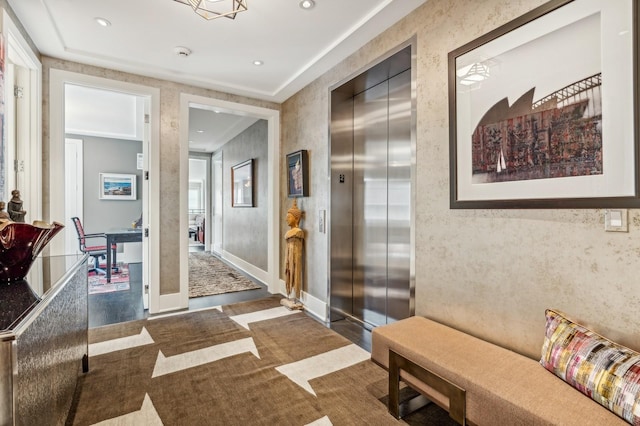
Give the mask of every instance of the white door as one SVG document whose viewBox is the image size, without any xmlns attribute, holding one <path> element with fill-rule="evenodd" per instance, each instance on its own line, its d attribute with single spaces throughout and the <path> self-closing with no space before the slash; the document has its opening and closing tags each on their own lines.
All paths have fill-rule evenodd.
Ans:
<svg viewBox="0 0 640 426">
<path fill-rule="evenodd" d="M 223 240 L 222 237 L 222 229 L 223 213 L 222 209 L 223 195 L 223 185 L 222 178 L 223 174 L 222 159 L 222 152 L 220 151 L 212 156 L 212 189 L 213 194 L 212 201 L 212 216 L 213 220 L 212 235 L 212 251 L 218 255 L 222 255 Z"/>
<path fill-rule="evenodd" d="M 4 40 L 3 45 L 5 56 L 4 97 L 5 117 L 15 117 L 3 123 L 6 137 L 4 146 L 0 147 L 5 160 L 0 170 L 0 196 L 4 201 L 9 198 L 11 190 L 20 189 L 26 212 L 25 222 L 31 222 L 35 220 L 42 220 L 42 169 L 41 118 L 39 111 L 41 103 L 41 63 L 30 47 L 23 35 L 5 9 L 1 13 Z M 35 262 L 26 278 L 36 293 L 41 295 L 43 290 L 43 279 L 41 263 Z"/>
<path fill-rule="evenodd" d="M 78 237 L 72 217 L 79 217 L 82 222 L 83 215 L 83 140 L 67 138 L 65 140 L 65 216 L 64 223 L 67 230 L 70 230 L 64 234 L 66 239 L 65 244 L 65 254 L 75 254 L 80 252 Z"/>
</svg>

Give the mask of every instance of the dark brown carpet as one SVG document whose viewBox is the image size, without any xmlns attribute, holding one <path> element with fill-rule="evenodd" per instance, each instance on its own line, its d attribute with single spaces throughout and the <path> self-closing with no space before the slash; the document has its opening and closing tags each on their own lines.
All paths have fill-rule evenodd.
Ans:
<svg viewBox="0 0 640 426">
<path fill-rule="evenodd" d="M 259 289 L 260 286 L 210 253 L 204 252 L 193 252 L 189 254 L 189 297 L 191 298 L 255 289 Z"/>
<path fill-rule="evenodd" d="M 309 381 L 317 396 L 310 394 L 278 371 L 277 367 L 350 345 L 349 341 L 303 313 L 298 313 L 251 323 L 249 331 L 232 320 L 231 316 L 280 307 L 279 296 L 226 306 L 221 311 L 215 309 L 150 320 L 144 320 L 92 329 L 89 336 L 90 343 L 109 341 L 109 347 L 114 346 L 113 339 L 139 334 L 144 326 L 154 343 L 90 357 L 90 370 L 80 381 L 68 425 L 89 425 L 123 416 L 110 424 L 152 425 L 159 420 L 165 425 L 305 425 L 318 421 L 318 425 L 339 425 L 450 424 L 447 416 L 440 410 L 433 415 L 423 410 L 414 420 L 398 421 L 392 418 L 381 400 L 386 396 L 387 372 L 368 359 Z M 212 362 L 151 378 L 160 352 L 167 358 L 247 338 L 252 338 L 260 358 L 247 351 Z M 146 396 L 155 411 L 151 417 L 138 418 Z"/>
</svg>

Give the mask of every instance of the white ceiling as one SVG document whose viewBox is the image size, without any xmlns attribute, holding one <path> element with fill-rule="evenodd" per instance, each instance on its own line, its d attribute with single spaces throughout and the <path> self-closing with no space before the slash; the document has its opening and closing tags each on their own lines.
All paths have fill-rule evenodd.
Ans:
<svg viewBox="0 0 640 426">
<path fill-rule="evenodd" d="M 143 98 L 135 95 L 76 85 L 65 85 L 65 132 L 69 134 L 138 141 L 143 140 L 143 126 L 144 102 Z M 196 152 L 214 152 L 256 122 L 257 118 L 237 112 L 233 113 L 227 110 L 208 109 L 189 107 L 189 150 Z"/>
<path fill-rule="evenodd" d="M 282 102 L 427 0 L 317 0 L 314 9 L 304 10 L 299 7 L 299 0 L 247 0 L 248 10 L 237 14 L 235 20 L 223 18 L 208 21 L 195 14 L 188 6 L 172 0 L 7 0 L 42 54 L 97 66 L 174 81 L 275 102 Z M 235 114 L 231 111 L 219 112 L 190 108 L 189 145 L 192 151 L 213 152 L 255 122 L 255 118 Z M 188 47 L 193 52 L 187 57 L 178 56 L 175 51 L 177 46 Z M 111 26 L 102 27 L 95 22 L 97 16 L 111 21 Z M 232 0 L 216 2 L 216 6 L 231 10 Z M 260 66 L 253 65 L 255 59 L 265 63 Z"/>
<path fill-rule="evenodd" d="M 38 48 L 45 55 L 168 80 L 276 102 L 282 102 L 427 0 L 316 0 L 316 6 L 310 10 L 299 8 L 299 0 L 247 0 L 248 10 L 237 14 L 235 20 L 223 18 L 208 21 L 195 14 L 189 6 L 172 0 L 7 0 Z M 177 46 L 187 47 L 193 52 L 187 57 L 178 56 L 174 50 Z M 94 21 L 97 16 L 111 21 L 111 26 L 101 27 Z M 226 10 L 231 8 L 232 0 L 226 0 L 214 3 Z M 255 59 L 265 63 L 260 66 L 253 65 Z"/>
<path fill-rule="evenodd" d="M 189 108 L 189 147 L 190 151 L 206 152 L 213 152 L 255 123 L 258 119 L 253 117 L 195 108 Z"/>
</svg>

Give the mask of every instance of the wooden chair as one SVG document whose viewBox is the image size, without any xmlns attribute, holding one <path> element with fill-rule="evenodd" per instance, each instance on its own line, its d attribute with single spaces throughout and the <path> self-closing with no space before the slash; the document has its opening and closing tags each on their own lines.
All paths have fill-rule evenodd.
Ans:
<svg viewBox="0 0 640 426">
<path fill-rule="evenodd" d="M 85 234 L 81 220 L 77 217 L 72 217 L 72 220 L 75 226 L 78 236 L 80 252 L 90 255 L 94 260 L 94 264 L 93 268 L 89 269 L 89 272 L 94 271 L 97 273 L 105 274 L 107 272 L 102 269 L 99 266 L 100 259 L 106 259 L 107 250 L 106 241 L 106 235 L 99 233 Z M 87 245 L 87 239 L 91 240 L 104 239 L 104 245 Z M 113 244 L 111 248 L 113 252 L 112 259 L 116 258 L 117 245 Z"/>
</svg>

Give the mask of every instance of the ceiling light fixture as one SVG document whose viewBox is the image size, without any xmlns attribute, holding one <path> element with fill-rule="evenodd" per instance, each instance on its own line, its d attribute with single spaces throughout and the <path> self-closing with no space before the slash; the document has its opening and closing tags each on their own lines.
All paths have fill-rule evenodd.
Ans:
<svg viewBox="0 0 640 426">
<path fill-rule="evenodd" d="M 253 63 L 254 65 L 259 66 L 263 65 L 265 63 L 261 60 L 254 60 Z"/>
<path fill-rule="evenodd" d="M 313 0 L 303 0 L 301 1 L 300 1 L 299 5 L 301 8 L 306 10 L 311 9 L 315 6 L 315 1 Z"/>
<path fill-rule="evenodd" d="M 208 20 L 212 20 L 217 18 L 224 17 L 232 19 L 235 19 L 237 13 L 248 10 L 247 5 L 247 0 L 216 0 L 215 1 L 209 0 L 173 0 L 175 1 L 190 6 L 195 13 Z M 230 1 L 232 2 L 231 10 L 226 9 L 220 4 L 224 3 L 228 3 Z"/>
<path fill-rule="evenodd" d="M 98 17 L 94 18 L 94 20 L 100 25 L 104 27 L 106 27 L 111 26 L 111 22 L 104 18 Z"/>
</svg>

